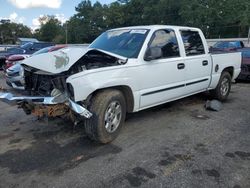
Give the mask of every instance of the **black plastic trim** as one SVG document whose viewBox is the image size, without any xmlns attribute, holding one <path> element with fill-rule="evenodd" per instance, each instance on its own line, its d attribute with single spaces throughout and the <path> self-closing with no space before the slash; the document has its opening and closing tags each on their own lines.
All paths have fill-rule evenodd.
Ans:
<svg viewBox="0 0 250 188">
<path fill-rule="evenodd" d="M 185 84 L 183 84 L 167 88 L 154 91 L 142 94 L 142 96 L 152 95 L 153 94 L 162 92 L 170 90 L 179 88 L 183 87 L 188 86 L 199 83 L 209 80 L 210 79 L 204 79 L 200 80 L 197 81 L 193 82 L 192 82 Z"/>
<path fill-rule="evenodd" d="M 143 94 L 142 96 L 150 95 L 153 94 L 166 91 L 169 90 L 176 89 L 181 87 L 185 87 L 185 84 L 180 85 L 176 86 L 163 89 L 150 92 Z"/>
<path fill-rule="evenodd" d="M 207 81 L 209 79 L 201 79 L 203 80 L 194 81 L 196 82 L 191 82 L 186 84 L 187 86 L 199 83 Z"/>
</svg>

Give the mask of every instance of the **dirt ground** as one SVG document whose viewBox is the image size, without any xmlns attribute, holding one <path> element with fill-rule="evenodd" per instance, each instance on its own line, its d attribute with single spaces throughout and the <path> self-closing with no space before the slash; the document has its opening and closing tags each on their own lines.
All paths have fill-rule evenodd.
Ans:
<svg viewBox="0 0 250 188">
<path fill-rule="evenodd" d="M 197 188 L 206 187 L 250 188 L 250 83 L 234 84 L 228 101 L 223 104 L 223 109 L 219 112 L 205 111 L 204 106 L 208 96 L 204 94 L 197 95 L 134 114 L 129 114 L 120 136 L 113 143 L 106 145 L 100 145 L 91 141 L 84 135 L 84 131 L 81 126 L 73 127 L 70 123 L 60 119 L 38 121 L 34 116 L 27 116 L 18 108 L 0 102 L 0 187 L 53 187 L 57 188 L 76 187 L 169 187 Z M 0 76 L 3 84 L 3 75 Z"/>
</svg>

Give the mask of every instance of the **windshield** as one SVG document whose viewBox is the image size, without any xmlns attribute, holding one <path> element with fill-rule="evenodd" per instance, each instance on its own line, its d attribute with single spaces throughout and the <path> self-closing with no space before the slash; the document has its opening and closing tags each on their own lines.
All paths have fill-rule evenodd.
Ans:
<svg viewBox="0 0 250 188">
<path fill-rule="evenodd" d="M 121 29 L 123 30 L 118 30 L 108 31 L 104 33 L 95 40 L 90 46 L 90 48 L 94 48 L 104 50 L 110 52 L 129 58 L 136 58 L 139 54 L 141 48 L 148 33 L 148 30 L 144 29 Z"/>
<path fill-rule="evenodd" d="M 21 48 L 26 49 L 30 48 L 33 44 L 32 42 L 28 42 L 30 43 L 25 43 L 25 44 L 20 46 Z"/>
</svg>

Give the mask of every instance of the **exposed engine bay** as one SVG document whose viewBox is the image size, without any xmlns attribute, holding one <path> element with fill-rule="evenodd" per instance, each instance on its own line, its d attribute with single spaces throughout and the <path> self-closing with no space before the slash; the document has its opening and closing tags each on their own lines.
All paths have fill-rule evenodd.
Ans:
<svg viewBox="0 0 250 188">
<path fill-rule="evenodd" d="M 100 68 L 121 65 L 127 62 L 117 58 L 100 51 L 96 50 L 90 50 L 76 62 L 71 66 L 69 70 L 58 74 L 53 74 L 36 69 L 29 66 L 23 65 L 24 68 L 25 88 L 29 95 L 34 96 L 51 96 L 52 90 L 56 88 L 62 92 L 66 92 L 71 89 L 66 85 L 66 79 L 70 76 L 83 71 Z"/>
<path fill-rule="evenodd" d="M 83 103 L 79 104 L 74 102 L 74 93 L 73 89 L 71 85 L 66 83 L 67 78 L 72 75 L 88 70 L 122 65 L 128 62 L 121 59 L 105 53 L 101 51 L 97 50 L 90 50 L 79 59 L 67 70 L 57 74 L 52 73 L 41 70 L 25 64 L 22 65 L 23 69 L 24 82 L 27 95 L 33 97 L 41 96 L 47 103 L 43 102 L 38 104 L 31 103 L 28 101 L 26 101 L 19 103 L 19 107 L 23 109 L 26 114 L 33 114 L 40 118 L 45 117 L 57 117 L 61 116 L 66 117 L 72 120 L 75 124 L 81 121 L 81 116 L 88 118 L 93 115 L 85 108 Z M 65 60 L 69 61 L 69 58 L 66 56 L 63 57 L 57 56 L 61 61 L 55 61 L 55 68 L 62 66 L 61 62 L 68 64 Z"/>
<path fill-rule="evenodd" d="M 87 53 L 74 64 L 70 69 L 70 74 L 74 74 L 85 70 L 88 70 L 100 68 L 113 66 L 122 65 L 126 63 L 126 61 L 124 61 L 100 51 L 96 50 L 92 50 Z"/>
</svg>

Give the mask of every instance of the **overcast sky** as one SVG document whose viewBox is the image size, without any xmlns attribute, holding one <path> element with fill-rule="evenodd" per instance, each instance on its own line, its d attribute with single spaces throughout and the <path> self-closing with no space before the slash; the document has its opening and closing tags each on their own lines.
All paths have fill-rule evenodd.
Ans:
<svg viewBox="0 0 250 188">
<path fill-rule="evenodd" d="M 34 29 L 40 26 L 38 20 L 39 16 L 46 15 L 56 15 L 58 19 L 62 21 L 63 22 L 66 20 L 75 13 L 75 7 L 83 0 L 0 0 L 0 19 L 6 18 L 9 19 L 14 22 L 18 23 L 22 23 Z M 103 4 L 108 4 L 115 1 L 116 0 L 98 0 Z M 96 2 L 96 0 L 92 0 L 92 2 Z"/>
</svg>

